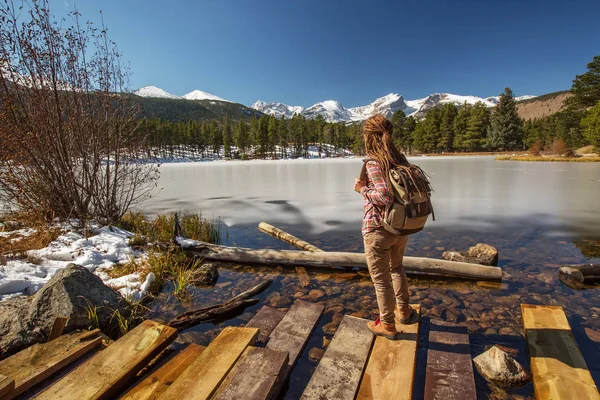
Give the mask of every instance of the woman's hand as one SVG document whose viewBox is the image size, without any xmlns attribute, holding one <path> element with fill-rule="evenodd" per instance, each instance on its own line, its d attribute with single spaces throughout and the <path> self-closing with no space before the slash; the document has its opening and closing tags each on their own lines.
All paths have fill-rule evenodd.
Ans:
<svg viewBox="0 0 600 400">
<path fill-rule="evenodd" d="M 359 193 L 360 193 L 362 188 L 366 186 L 365 182 L 360 180 L 361 179 L 355 178 L 354 190 Z"/>
</svg>

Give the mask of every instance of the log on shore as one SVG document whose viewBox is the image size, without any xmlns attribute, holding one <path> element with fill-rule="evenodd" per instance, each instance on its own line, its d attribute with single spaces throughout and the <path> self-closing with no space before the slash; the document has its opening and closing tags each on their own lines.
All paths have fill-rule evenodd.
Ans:
<svg viewBox="0 0 600 400">
<path fill-rule="evenodd" d="M 314 252 L 323 252 L 323 250 L 290 234 L 267 223 L 261 222 L 258 226 L 259 230 L 287 243 L 297 247 L 303 250 Z M 301 266 L 297 266 L 295 267 L 301 287 L 308 287 L 310 284 L 310 280 L 307 272 L 305 268 Z"/>
<path fill-rule="evenodd" d="M 559 269 L 559 279 L 568 286 L 578 289 L 582 288 L 586 284 L 600 283 L 600 264 L 585 264 L 583 265 L 573 265 L 561 266 Z"/>
<path fill-rule="evenodd" d="M 276 250 L 265 249 L 257 250 L 235 247 L 222 246 L 180 238 L 179 243 L 183 250 L 189 255 L 202 257 L 206 259 L 231 262 L 297 266 L 321 267 L 326 268 L 349 267 L 368 268 L 364 253 L 336 252 L 319 252 Z M 498 267 L 417 257 L 404 256 L 403 263 L 406 271 L 458 277 L 479 280 L 502 280 L 502 270 Z"/>
</svg>

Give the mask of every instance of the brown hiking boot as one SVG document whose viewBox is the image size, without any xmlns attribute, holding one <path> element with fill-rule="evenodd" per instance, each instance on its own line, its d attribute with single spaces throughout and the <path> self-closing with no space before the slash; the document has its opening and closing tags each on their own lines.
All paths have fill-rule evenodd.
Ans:
<svg viewBox="0 0 600 400">
<path fill-rule="evenodd" d="M 416 313 L 414 309 L 412 307 L 408 306 L 401 308 L 397 306 L 396 307 L 395 318 L 397 322 L 401 323 L 402 324 L 408 324 L 413 318 L 413 317 Z"/>
<path fill-rule="evenodd" d="M 397 336 L 397 332 L 395 324 L 389 324 L 381 321 L 379 317 L 375 321 L 371 321 L 367 323 L 369 330 L 374 334 L 378 336 L 382 336 L 386 338 L 391 340 L 395 340 Z"/>
</svg>

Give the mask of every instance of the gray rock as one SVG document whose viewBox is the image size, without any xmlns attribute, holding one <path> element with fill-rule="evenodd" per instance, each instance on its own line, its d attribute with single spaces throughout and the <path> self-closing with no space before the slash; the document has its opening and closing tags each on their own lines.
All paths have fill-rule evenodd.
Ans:
<svg viewBox="0 0 600 400">
<path fill-rule="evenodd" d="M 0 304 L 0 347 L 4 355 L 14 354 L 22 349 L 34 344 L 46 341 L 56 317 L 60 316 L 70 318 L 64 330 L 65 333 L 78 329 L 85 329 L 91 326 L 87 308 L 91 307 L 96 309 L 100 329 L 107 330 L 111 325 L 111 319 L 115 310 L 119 310 L 122 314 L 126 314 L 127 303 L 117 291 L 104 285 L 101 279 L 85 268 L 74 264 L 71 264 L 59 271 L 32 297 L 21 297 L 5 301 Z"/>
<path fill-rule="evenodd" d="M 100 328 L 105 328 L 109 326 L 111 318 L 115 310 L 126 310 L 127 304 L 123 297 L 115 290 L 105 285 L 101 279 L 84 267 L 74 264 L 70 264 L 57 272 L 34 296 L 29 308 L 29 319 L 31 323 L 43 331 L 49 333 L 55 317 L 61 316 L 70 318 L 64 332 L 68 332 L 77 329 L 86 329 L 90 327 L 90 320 L 87 309 L 95 308 Z"/>
<path fill-rule="evenodd" d="M 531 380 L 531 374 L 522 367 L 511 355 L 495 346 L 493 346 L 487 351 L 474 358 L 473 361 L 480 374 L 488 381 L 497 385 L 502 388 L 508 388 L 522 386 Z"/>
</svg>

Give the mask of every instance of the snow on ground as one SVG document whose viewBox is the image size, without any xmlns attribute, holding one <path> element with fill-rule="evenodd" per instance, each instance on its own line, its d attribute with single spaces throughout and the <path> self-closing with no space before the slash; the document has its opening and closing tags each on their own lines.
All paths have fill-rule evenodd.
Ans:
<svg viewBox="0 0 600 400">
<path fill-rule="evenodd" d="M 106 271 L 117 264 L 129 262 L 132 257 L 144 257 L 143 253 L 133 250 L 129 245 L 129 239 L 133 233 L 114 227 L 104 227 L 99 229 L 96 235 L 86 238 L 74 231 L 66 232 L 44 249 L 28 251 L 28 255 L 40 259 L 39 265 L 23 260 L 10 260 L 4 265 L 0 265 L 0 301 L 9 298 L 21 295 L 31 295 L 38 290 L 58 271 L 70 263 L 74 263 L 85 267 L 100 277 L 107 285 L 115 288 L 126 298 L 136 301 L 143 297 L 149 285 L 145 285 L 142 291 L 139 274 L 135 273 L 117 278 L 110 278 Z"/>
</svg>

